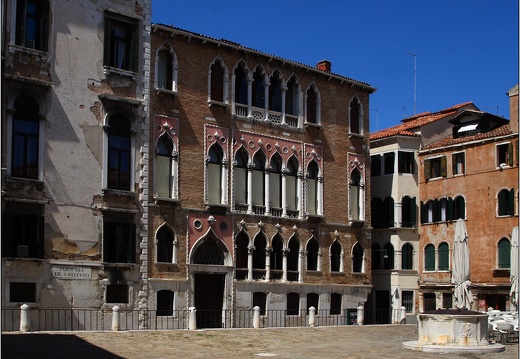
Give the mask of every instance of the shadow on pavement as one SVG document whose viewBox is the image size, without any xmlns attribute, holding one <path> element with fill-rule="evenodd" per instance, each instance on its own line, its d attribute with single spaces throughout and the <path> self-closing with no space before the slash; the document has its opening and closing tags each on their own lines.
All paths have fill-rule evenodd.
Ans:
<svg viewBox="0 0 520 359">
<path fill-rule="evenodd" d="M 122 357 L 105 350 L 73 335 L 28 333 L 26 334 L 2 334 L 1 339 L 1 357 L 10 359 L 27 358 L 63 358 L 72 357 L 75 359 L 92 358 L 101 359 L 120 359 Z"/>
</svg>

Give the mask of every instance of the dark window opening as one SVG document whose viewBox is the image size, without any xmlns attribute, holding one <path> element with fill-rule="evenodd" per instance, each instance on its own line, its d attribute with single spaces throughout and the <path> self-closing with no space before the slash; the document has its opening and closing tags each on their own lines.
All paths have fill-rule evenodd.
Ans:
<svg viewBox="0 0 520 359">
<path fill-rule="evenodd" d="M 363 272 L 363 263 L 364 251 L 362 246 L 358 243 L 357 242 L 354 246 L 353 251 L 353 272 L 355 273 L 359 273 Z"/>
<path fill-rule="evenodd" d="M 307 296 L 307 315 L 309 315 L 309 309 L 310 307 L 314 307 L 315 309 L 315 314 L 318 314 L 319 296 L 317 293 L 308 293 Z"/>
<path fill-rule="evenodd" d="M 127 19 L 123 20 L 107 15 L 105 19 L 104 65 L 111 67 L 129 71 L 137 72 L 138 68 L 139 42 L 139 38 L 138 31 L 139 27 L 137 20 Z"/>
<path fill-rule="evenodd" d="M 308 241 L 307 246 L 307 270 L 311 271 L 315 271 L 317 270 L 319 246 L 318 241 L 313 237 Z"/>
<path fill-rule="evenodd" d="M 381 174 L 381 156 L 379 155 L 374 155 L 370 157 L 371 161 L 371 176 L 380 176 Z"/>
<path fill-rule="evenodd" d="M 108 172 L 107 185 L 109 189 L 127 190 L 127 191 L 131 190 L 130 182 L 131 174 L 131 132 L 129 119 L 124 115 L 120 113 L 110 115 L 108 133 Z"/>
<path fill-rule="evenodd" d="M 415 227 L 416 223 L 416 200 L 417 199 L 406 196 L 402 198 L 402 227 L 412 228 Z"/>
<path fill-rule="evenodd" d="M 292 292 L 287 294 L 287 315 L 297 315 L 299 314 L 300 304 L 300 298 L 298 293 L 297 293 Z"/>
<path fill-rule="evenodd" d="M 358 99 L 356 98 L 355 98 L 351 101 L 350 106 L 350 132 L 359 134 L 360 132 L 361 134 L 360 121 L 360 104 Z"/>
<path fill-rule="evenodd" d="M 515 193 L 514 188 L 510 190 L 506 189 L 501 190 L 498 195 L 498 216 L 514 216 L 514 207 L 515 203 L 514 202 Z"/>
<path fill-rule="evenodd" d="M 224 102 L 224 70 L 222 66 L 219 61 L 217 61 L 211 65 L 211 91 L 210 95 L 212 101 Z"/>
<path fill-rule="evenodd" d="M 109 303 L 129 303 L 129 286 L 127 285 L 111 284 L 113 285 L 107 285 L 106 288 L 106 302 Z"/>
<path fill-rule="evenodd" d="M 161 290 L 157 292 L 157 316 L 172 316 L 173 314 L 174 296 L 174 292 L 169 290 Z"/>
<path fill-rule="evenodd" d="M 253 295 L 253 307 L 259 307 L 260 309 L 260 315 L 265 315 L 266 313 L 266 303 L 267 297 L 266 293 L 260 292 L 254 292 Z"/>
<path fill-rule="evenodd" d="M 273 111 L 280 112 L 282 111 L 282 83 L 279 72 L 275 72 L 275 74 L 271 77 L 269 89 L 269 109 Z"/>
<path fill-rule="evenodd" d="M 200 245 L 196 249 L 194 260 L 194 264 L 219 265 L 224 265 L 224 254 L 222 250 L 216 242 L 220 239 L 216 238 L 206 237 Z"/>
<path fill-rule="evenodd" d="M 411 244 L 407 243 L 402 247 L 402 269 L 405 270 L 412 270 L 413 268 L 413 247 Z"/>
<path fill-rule="evenodd" d="M 240 104 L 247 105 L 248 103 L 248 84 L 246 72 L 245 73 L 244 69 L 240 66 L 235 69 L 235 102 Z"/>
<path fill-rule="evenodd" d="M 391 153 L 386 153 L 383 155 L 384 161 L 384 174 L 392 174 L 394 173 L 395 155 L 392 151 Z"/>
<path fill-rule="evenodd" d="M 262 72 L 261 68 L 257 68 L 253 75 L 253 84 L 252 91 L 253 106 L 261 109 L 265 108 L 265 83 L 264 76 Z"/>
<path fill-rule="evenodd" d="M 105 216 L 103 224 L 103 261 L 111 263 L 135 263 L 136 255 L 135 225 L 130 218 L 122 218 L 109 216 Z"/>
<path fill-rule="evenodd" d="M 404 173 L 413 174 L 415 171 L 415 166 L 414 153 L 412 152 L 405 152 L 399 151 L 398 154 L 398 172 L 400 173 Z"/>
<path fill-rule="evenodd" d="M 157 262 L 172 263 L 173 255 L 173 246 L 174 236 L 171 230 L 164 226 L 159 229 L 157 233 L 156 242 L 157 240 Z"/>
<path fill-rule="evenodd" d="M 36 299 L 36 283 L 16 282 L 10 282 L 9 301 L 13 303 L 33 303 L 37 302 Z"/>
<path fill-rule="evenodd" d="M 35 100 L 29 96 L 22 95 L 17 98 L 14 104 L 13 126 L 12 133 L 12 147 L 11 176 L 25 178 L 38 179 L 39 149 L 39 132 L 40 128 L 39 111 L 39 107 Z"/>
<path fill-rule="evenodd" d="M 453 175 L 462 174 L 466 173 L 465 172 L 465 153 L 463 152 L 459 152 L 461 153 L 456 153 L 452 155 L 452 169 Z"/>
<path fill-rule="evenodd" d="M 497 167 L 503 165 L 507 165 L 512 166 L 513 164 L 513 147 L 512 143 L 507 143 L 503 144 L 497 145 Z"/>
<path fill-rule="evenodd" d="M 425 248 L 424 252 L 425 260 L 425 271 L 435 271 L 435 248 L 433 244 L 428 244 Z"/>
<path fill-rule="evenodd" d="M 337 315 L 341 314 L 341 307 L 342 295 L 338 293 L 332 293 L 331 296 L 330 311 L 330 315 Z"/>
<path fill-rule="evenodd" d="M 406 307 L 405 308 L 407 313 L 413 313 L 414 311 L 414 301 L 413 296 L 414 292 L 412 291 L 404 291 L 404 290 L 401 292 L 402 296 L 402 306 Z"/>
<path fill-rule="evenodd" d="M 2 222 L 2 257 L 33 258 L 44 258 L 44 223 L 43 208 L 38 205 L 32 205 L 19 204 L 7 207 L 3 215 Z"/>
<path fill-rule="evenodd" d="M 330 252 L 331 251 L 330 259 L 331 263 L 330 264 L 331 268 L 331 272 L 340 272 L 341 260 L 341 245 L 336 241 L 334 241 L 331 246 Z"/>
<path fill-rule="evenodd" d="M 306 100 L 307 98 L 306 105 L 306 120 L 307 122 L 316 124 L 317 122 L 317 96 L 313 88 L 312 87 L 307 90 L 306 95 Z"/>
<path fill-rule="evenodd" d="M 286 102 L 286 106 L 285 111 L 288 115 L 298 116 L 299 106 L 299 95 L 298 86 L 294 77 L 291 77 L 287 85 L 286 98 L 285 97 Z"/>
<path fill-rule="evenodd" d="M 49 3 L 45 0 L 17 0 L 15 44 L 24 47 L 43 51 L 47 51 L 49 12 Z"/>
<path fill-rule="evenodd" d="M 161 89 L 173 90 L 173 56 L 169 51 L 165 50 L 160 50 L 158 54 L 158 63 L 157 72 L 158 70 L 157 79 L 157 87 Z"/>
</svg>

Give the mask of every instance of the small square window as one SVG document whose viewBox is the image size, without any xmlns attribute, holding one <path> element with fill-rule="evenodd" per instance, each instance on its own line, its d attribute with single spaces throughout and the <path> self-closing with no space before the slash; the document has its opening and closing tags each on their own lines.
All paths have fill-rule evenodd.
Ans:
<svg viewBox="0 0 520 359">
<path fill-rule="evenodd" d="M 16 282 L 10 282 L 10 302 L 21 303 L 32 303 L 36 302 L 36 283 Z"/>
<path fill-rule="evenodd" d="M 454 153 L 452 156 L 452 169 L 453 175 L 464 174 L 465 172 L 465 155 L 464 151 L 459 153 Z"/>
<path fill-rule="evenodd" d="M 404 173 L 413 174 L 415 170 L 415 166 L 414 153 L 412 152 L 407 152 L 399 151 L 398 154 L 398 169 L 399 173 Z"/>
<path fill-rule="evenodd" d="M 129 289 L 128 285 L 107 285 L 106 290 L 106 302 L 109 303 L 129 303 Z"/>
<path fill-rule="evenodd" d="M 446 168 L 446 156 L 434 157 L 436 158 L 426 159 L 424 162 L 424 175 L 426 181 L 433 178 L 437 178 L 446 177 L 447 173 Z"/>
<path fill-rule="evenodd" d="M 513 164 L 513 148 L 512 143 L 503 143 L 505 144 L 501 144 L 497 145 L 497 167 L 508 166 L 512 166 Z"/>
</svg>

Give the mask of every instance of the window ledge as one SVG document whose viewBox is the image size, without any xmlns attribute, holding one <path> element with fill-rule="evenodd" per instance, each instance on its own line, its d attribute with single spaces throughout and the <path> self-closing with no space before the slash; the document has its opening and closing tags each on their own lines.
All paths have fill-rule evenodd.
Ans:
<svg viewBox="0 0 520 359">
<path fill-rule="evenodd" d="M 32 185 L 36 186 L 38 190 L 43 191 L 44 187 L 44 182 L 40 180 L 27 178 L 19 177 L 6 177 L 6 183 L 22 184 L 27 185 Z"/>
<path fill-rule="evenodd" d="M 107 262 L 103 262 L 102 264 L 104 268 L 116 268 L 131 269 L 137 267 L 137 264 L 135 263 L 127 263 Z M 120 283 L 122 284 L 126 284 L 128 283 L 124 281 Z"/>
<path fill-rule="evenodd" d="M 306 220 L 313 222 L 320 222 L 324 220 L 325 219 L 325 215 L 313 214 L 311 214 L 307 213 L 305 217 Z"/>
<path fill-rule="evenodd" d="M 209 107 L 216 106 L 222 107 L 227 109 L 229 106 L 229 104 L 223 102 L 212 100 L 208 100 L 208 105 Z"/>
<path fill-rule="evenodd" d="M 33 57 L 38 58 L 43 62 L 46 62 L 47 60 L 48 53 L 45 51 L 30 48 L 19 45 L 11 44 L 9 46 L 9 52 L 13 53 L 18 52 L 25 53 L 23 54 L 35 56 Z"/>
<path fill-rule="evenodd" d="M 324 127 L 322 125 L 310 122 L 304 122 L 304 128 L 318 128 L 316 129 L 320 130 Z"/>
<path fill-rule="evenodd" d="M 116 68 L 108 66 L 104 66 L 104 73 L 106 77 L 110 77 L 113 73 L 117 75 L 131 78 L 132 82 L 137 80 L 137 73 L 132 71 Z"/>
<path fill-rule="evenodd" d="M 369 137 L 361 134 L 350 132 L 349 133 L 349 138 L 355 137 L 363 139 L 367 139 L 365 138 Z"/>
<path fill-rule="evenodd" d="M 119 197 L 123 196 L 128 197 L 132 200 L 135 198 L 136 194 L 135 192 L 128 191 L 124 190 L 120 190 L 112 189 L 104 188 L 106 189 L 102 189 L 103 196 L 112 195 L 118 196 Z"/>
<path fill-rule="evenodd" d="M 157 94 L 162 93 L 174 96 L 178 95 L 176 90 L 172 90 L 161 88 L 157 88 L 155 89 Z"/>
<path fill-rule="evenodd" d="M 176 198 L 161 197 L 155 196 L 154 195 L 154 199 L 156 204 L 160 202 L 164 202 L 171 203 L 175 204 L 180 202 L 180 199 Z"/>
</svg>

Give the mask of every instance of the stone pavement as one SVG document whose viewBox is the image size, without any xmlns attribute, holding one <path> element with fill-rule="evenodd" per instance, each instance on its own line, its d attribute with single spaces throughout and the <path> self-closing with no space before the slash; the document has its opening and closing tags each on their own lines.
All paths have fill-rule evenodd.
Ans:
<svg viewBox="0 0 520 359">
<path fill-rule="evenodd" d="M 308 359 L 313 358 L 400 358 L 404 359 L 427 358 L 439 358 L 441 354 L 425 353 L 403 349 L 402 342 L 417 340 L 416 325 L 372 325 L 368 326 L 355 326 L 300 328 L 231 329 L 159 331 L 101 332 L 71 332 L 1 333 L 1 358 L 70 358 L 74 359 L 93 358 L 99 359 L 138 358 L 152 359 L 157 358 L 259 358 L 263 357 Z M 506 351 L 501 353 L 479 354 L 446 354 L 441 356 L 451 358 L 483 358 L 518 359 L 518 344 L 506 345 Z"/>
</svg>

